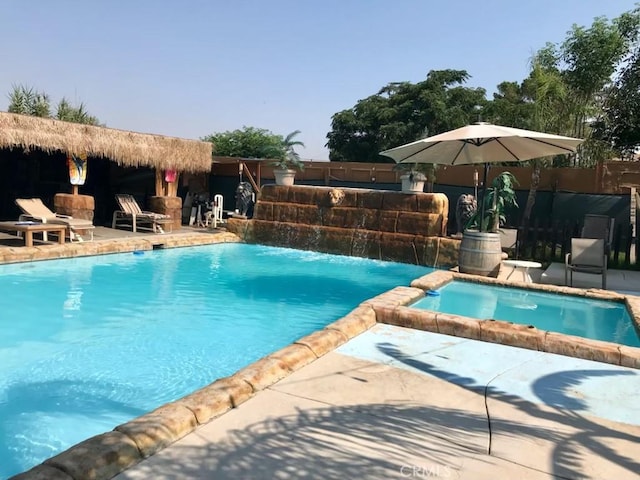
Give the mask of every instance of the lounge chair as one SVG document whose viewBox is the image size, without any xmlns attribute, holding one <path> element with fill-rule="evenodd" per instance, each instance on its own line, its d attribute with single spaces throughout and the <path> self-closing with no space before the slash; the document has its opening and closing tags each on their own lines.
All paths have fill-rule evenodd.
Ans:
<svg viewBox="0 0 640 480">
<path fill-rule="evenodd" d="M 69 238 L 70 241 L 82 241 L 85 239 L 78 232 L 88 232 L 92 242 L 95 227 L 90 220 L 76 218 L 66 215 L 58 214 L 52 211 L 38 198 L 32 198 L 30 199 L 16 199 L 15 203 L 24 213 L 19 216 L 19 221 L 31 220 L 46 223 L 66 225 Z M 43 232 L 43 240 L 47 242 L 47 232 Z"/>
<path fill-rule="evenodd" d="M 172 229 L 172 222 L 171 216 L 148 211 L 143 211 L 133 196 L 128 194 L 117 194 L 115 197 L 120 209 L 113 212 L 112 228 L 123 227 L 132 228 L 133 233 L 139 230 L 148 230 L 157 233 L 164 233 L 164 228 Z"/>
<path fill-rule="evenodd" d="M 577 238 L 571 238 L 571 252 L 566 254 L 565 261 L 565 284 L 569 286 L 573 286 L 573 272 L 579 272 L 602 275 L 602 289 L 606 289 L 607 259 L 606 244 L 604 239 Z"/>
</svg>

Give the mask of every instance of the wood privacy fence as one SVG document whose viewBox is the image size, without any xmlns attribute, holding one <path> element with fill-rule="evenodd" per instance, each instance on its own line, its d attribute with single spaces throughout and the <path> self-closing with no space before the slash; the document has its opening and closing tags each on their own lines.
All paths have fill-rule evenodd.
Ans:
<svg viewBox="0 0 640 480">
<path fill-rule="evenodd" d="M 539 191 L 559 191 L 598 194 L 629 194 L 629 187 L 640 186 L 640 161 L 614 161 L 599 164 L 596 168 L 545 168 L 541 171 Z M 380 184 L 399 183 L 399 177 L 404 173 L 393 169 L 396 164 L 345 162 L 304 161 L 305 169 L 296 174 L 296 183 L 305 183 L 312 182 L 330 186 L 342 182 L 370 184 Z M 213 156 L 212 176 L 227 175 L 237 177 L 242 163 L 245 175 L 251 175 L 259 185 L 262 180 L 272 184 L 274 166 L 267 160 L 263 160 Z M 481 180 L 482 166 L 472 165 L 442 166 L 436 170 L 436 184 L 474 188 L 474 172 L 479 171 Z M 531 167 L 520 165 L 507 167 L 498 165 L 492 165 L 489 172 L 488 182 L 504 171 L 509 171 L 517 178 L 519 190 L 529 190 L 531 183 Z"/>
<path fill-rule="evenodd" d="M 579 237 L 582 227 L 582 223 L 577 221 L 542 221 L 536 220 L 533 224 L 518 228 L 516 247 L 516 258 L 533 260 L 544 263 L 551 262 L 564 262 L 565 256 L 570 250 L 571 238 Z M 640 253 L 640 245 L 633 235 L 634 228 L 631 223 L 615 225 L 609 261 L 610 267 L 621 266 L 629 267 L 634 264 Z"/>
</svg>

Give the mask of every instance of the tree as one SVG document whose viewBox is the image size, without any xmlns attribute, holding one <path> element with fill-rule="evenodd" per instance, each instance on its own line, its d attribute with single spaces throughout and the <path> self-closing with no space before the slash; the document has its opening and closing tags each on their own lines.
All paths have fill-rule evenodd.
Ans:
<svg viewBox="0 0 640 480">
<path fill-rule="evenodd" d="M 581 166 L 592 166 L 612 156 L 611 150 L 594 134 L 593 126 L 603 114 L 603 104 L 615 73 L 625 62 L 630 50 L 637 40 L 640 21 L 640 10 L 637 8 L 610 21 L 603 17 L 597 17 L 589 28 L 573 26 L 572 30 L 561 46 L 561 59 L 564 65 L 563 76 L 570 93 L 566 103 L 574 123 L 569 134 L 586 139 L 576 159 Z"/>
<path fill-rule="evenodd" d="M 634 159 L 637 150 L 640 146 L 640 51 L 638 51 L 622 72 L 616 83 L 607 93 L 603 108 L 603 114 L 595 125 L 597 136 L 620 152 L 622 158 Z"/>
<path fill-rule="evenodd" d="M 632 47 L 626 60 L 616 80 L 602 95 L 602 113 L 597 119 L 594 126 L 595 130 L 594 136 L 619 152 L 622 158 L 629 157 L 634 159 L 636 150 L 640 145 L 640 45 L 637 41 L 639 32 L 640 9 L 636 8 L 630 12 L 623 14 L 615 20 L 617 26 L 621 34 Z"/>
<path fill-rule="evenodd" d="M 623 61 L 638 37 L 639 18 L 637 9 L 624 14 L 610 22 L 604 17 L 597 17 L 589 28 L 574 26 L 563 43 L 558 45 L 548 44 L 533 57 L 530 75 L 523 83 L 524 92 L 533 102 L 533 129 L 585 139 L 577 156 L 573 157 L 574 165 L 593 166 L 612 156 L 612 150 L 594 134 L 593 125 L 598 123 L 597 119 L 602 109 L 602 100 L 606 95 L 613 75 Z M 535 159 L 533 163 L 531 186 L 522 220 L 523 225 L 528 223 L 535 200 L 542 166 L 549 163 L 548 159 Z"/>
<path fill-rule="evenodd" d="M 299 155 L 294 148 L 300 146 L 304 147 L 304 143 L 293 138 L 301 133 L 298 129 L 284 137 L 273 133 L 269 130 L 245 126 L 241 129 L 219 133 L 214 133 L 201 139 L 213 143 L 213 154 L 219 156 L 225 156 L 247 158 L 266 158 L 278 160 L 298 166 L 302 165 Z"/>
<path fill-rule="evenodd" d="M 482 111 L 482 118 L 494 124 L 526 129 L 532 129 L 534 109 L 534 104 L 531 98 L 527 94 L 522 84 L 515 82 L 502 82 L 497 87 L 497 92 L 493 94 L 493 100 L 488 103 Z"/>
<path fill-rule="evenodd" d="M 95 125 L 99 125 L 100 124 L 97 118 L 89 114 L 86 109 L 84 103 L 82 103 L 77 107 L 72 106 L 65 97 L 58 103 L 55 118 L 61 120 L 76 123 Z"/>
<path fill-rule="evenodd" d="M 214 155 L 248 158 L 265 158 L 265 153 L 272 152 L 276 149 L 282 150 L 283 137 L 272 133 L 269 130 L 244 126 L 242 130 L 227 131 L 220 133 L 215 133 L 205 137 L 201 140 L 212 142 Z"/>
<path fill-rule="evenodd" d="M 9 96 L 10 104 L 9 102 L 8 112 L 47 118 L 50 118 L 50 101 L 49 97 L 46 93 L 37 91 L 33 88 L 22 85 L 14 85 Z"/>
<path fill-rule="evenodd" d="M 46 118 L 56 118 L 60 120 L 76 123 L 95 125 L 100 125 L 99 120 L 88 113 L 83 102 L 77 107 L 72 106 L 65 97 L 58 104 L 56 110 L 56 115 L 52 117 L 50 99 L 46 93 L 37 91 L 32 87 L 28 87 L 23 85 L 14 85 L 12 91 L 8 96 L 10 101 L 8 109 L 9 112 Z"/>
<path fill-rule="evenodd" d="M 425 80 L 415 84 L 408 82 L 391 83 L 380 89 L 378 93 L 357 102 L 354 107 L 334 114 L 332 118 L 332 129 L 327 135 L 330 161 L 366 162 L 391 162 L 386 158 L 378 155 L 380 151 L 422 138 L 425 132 L 435 134 L 464 125 L 472 119 L 474 106 L 486 104 L 485 90 L 480 88 L 469 88 L 461 85 L 469 79 L 468 72 L 461 70 L 429 71 Z"/>
<path fill-rule="evenodd" d="M 523 83 L 523 89 L 528 97 L 533 101 L 531 124 L 531 129 L 552 133 L 561 133 L 566 129 L 567 119 L 563 108 L 567 94 L 566 86 L 563 81 L 559 71 L 555 68 L 544 63 L 545 50 L 532 62 L 532 70 L 528 78 Z M 523 225 L 528 224 L 535 201 L 537 191 L 540 181 L 541 170 L 543 166 L 550 166 L 551 163 L 548 158 L 533 159 L 531 164 L 532 168 L 531 182 L 527 200 L 521 221 Z"/>
</svg>

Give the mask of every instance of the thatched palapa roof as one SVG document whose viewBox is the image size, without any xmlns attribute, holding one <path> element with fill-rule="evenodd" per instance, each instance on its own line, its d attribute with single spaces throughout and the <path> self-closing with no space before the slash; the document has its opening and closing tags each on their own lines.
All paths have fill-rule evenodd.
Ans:
<svg viewBox="0 0 640 480">
<path fill-rule="evenodd" d="M 38 148 L 47 152 L 61 151 L 67 154 L 85 152 L 89 156 L 106 158 L 123 166 L 134 167 L 150 167 L 164 170 L 169 169 L 190 172 L 207 172 L 211 170 L 213 143 L 152 134 L 147 134 L 102 127 L 73 123 L 52 119 L 0 112 L 0 148 Z"/>
</svg>

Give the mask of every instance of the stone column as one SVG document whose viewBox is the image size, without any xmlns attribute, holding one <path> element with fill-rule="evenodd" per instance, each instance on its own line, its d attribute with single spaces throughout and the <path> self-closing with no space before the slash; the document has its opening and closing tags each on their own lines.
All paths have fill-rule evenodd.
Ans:
<svg viewBox="0 0 640 480">
<path fill-rule="evenodd" d="M 162 214 L 170 215 L 173 221 L 173 231 L 179 230 L 181 228 L 182 220 L 182 197 L 166 196 L 153 196 L 149 198 L 149 206 L 151 211 Z"/>
<path fill-rule="evenodd" d="M 95 207 L 94 197 L 86 195 L 76 195 L 65 193 L 57 193 L 54 197 L 54 211 L 59 214 L 68 215 L 76 218 L 88 220 L 93 223 Z"/>
</svg>

